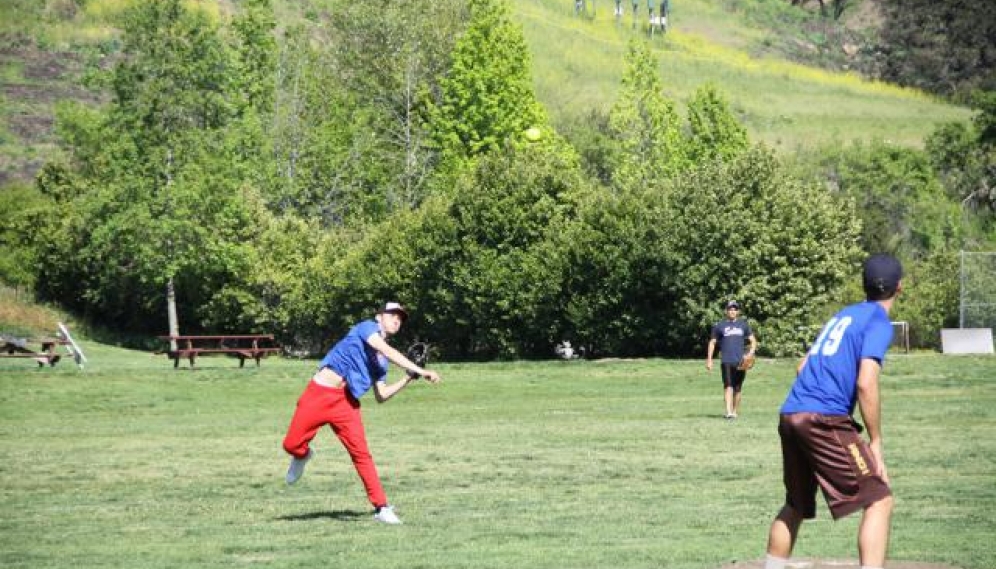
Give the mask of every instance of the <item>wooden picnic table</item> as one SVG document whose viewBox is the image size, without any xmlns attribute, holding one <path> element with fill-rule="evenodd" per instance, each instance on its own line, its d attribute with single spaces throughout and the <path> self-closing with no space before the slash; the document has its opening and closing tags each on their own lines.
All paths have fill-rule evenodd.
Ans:
<svg viewBox="0 0 996 569">
<path fill-rule="evenodd" d="M 0 342 L 0 357 L 11 358 L 33 358 L 41 368 L 46 364 L 53 366 L 63 357 L 56 350 L 58 346 L 69 345 L 68 341 L 58 338 L 42 338 L 34 340 L 21 339 L 10 337 L 1 337 Z M 29 344 L 40 344 L 41 348 L 38 352 L 29 348 Z"/>
<path fill-rule="evenodd" d="M 198 335 L 158 336 L 169 343 L 176 342 L 176 349 L 167 349 L 164 353 L 174 361 L 174 367 L 178 367 L 180 359 L 185 358 L 189 360 L 191 369 L 195 366 L 195 361 L 198 356 L 209 354 L 226 354 L 240 359 L 240 367 L 244 367 L 245 360 L 254 359 L 258 368 L 262 358 L 272 354 L 281 352 L 282 348 L 276 343 L 272 334 L 251 334 L 247 335 Z"/>
</svg>

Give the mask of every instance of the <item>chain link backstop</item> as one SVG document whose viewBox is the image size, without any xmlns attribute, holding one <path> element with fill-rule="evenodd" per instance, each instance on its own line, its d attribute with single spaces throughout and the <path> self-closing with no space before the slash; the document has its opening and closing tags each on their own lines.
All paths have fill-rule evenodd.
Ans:
<svg viewBox="0 0 996 569">
<path fill-rule="evenodd" d="M 962 251 L 960 257 L 960 283 L 959 328 L 996 328 L 996 252 L 966 252 Z"/>
</svg>

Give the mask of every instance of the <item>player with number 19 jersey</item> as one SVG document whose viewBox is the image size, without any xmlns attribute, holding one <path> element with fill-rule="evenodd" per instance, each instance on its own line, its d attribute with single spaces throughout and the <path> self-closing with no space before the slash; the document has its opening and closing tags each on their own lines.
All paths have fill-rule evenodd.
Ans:
<svg viewBox="0 0 996 569">
<path fill-rule="evenodd" d="M 868 301 L 847 306 L 829 320 L 808 353 L 807 359 L 781 409 L 782 414 L 809 412 L 830 415 L 852 415 L 856 405 L 856 380 L 862 358 L 872 358 L 882 365 L 893 335 L 892 325 L 886 310 L 877 302 Z"/>
</svg>

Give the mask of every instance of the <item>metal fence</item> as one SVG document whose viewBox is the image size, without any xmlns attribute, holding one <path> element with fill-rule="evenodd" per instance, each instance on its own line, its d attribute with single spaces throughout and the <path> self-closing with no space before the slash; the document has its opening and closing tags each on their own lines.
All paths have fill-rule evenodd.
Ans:
<svg viewBox="0 0 996 569">
<path fill-rule="evenodd" d="M 959 328 L 996 328 L 996 252 L 968 252 L 962 251 L 960 255 L 960 283 Z"/>
</svg>

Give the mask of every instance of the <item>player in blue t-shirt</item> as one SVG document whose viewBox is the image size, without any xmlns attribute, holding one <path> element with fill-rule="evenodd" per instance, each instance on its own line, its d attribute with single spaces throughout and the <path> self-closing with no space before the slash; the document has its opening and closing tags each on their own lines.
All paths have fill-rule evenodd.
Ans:
<svg viewBox="0 0 996 569">
<path fill-rule="evenodd" d="M 386 339 L 399 331 L 408 314 L 400 304 L 390 301 L 378 312 L 373 320 L 366 320 L 356 325 L 328 351 L 300 397 L 283 443 L 284 450 L 292 456 L 286 479 L 287 484 L 294 484 L 302 476 L 305 466 L 314 454 L 309 444 L 322 426 L 329 425 L 345 447 L 365 487 L 368 497 L 375 509 L 374 520 L 390 524 L 402 523 L 387 500 L 366 440 L 359 399 L 372 388 L 379 404 L 387 401 L 420 376 L 435 384 L 441 378 L 435 371 L 423 369 L 387 343 Z M 386 380 L 390 360 L 408 372 L 402 379 L 388 385 Z"/>
<path fill-rule="evenodd" d="M 783 459 L 783 478 L 786 490 L 786 502 L 770 527 L 765 569 L 785 569 L 803 520 L 815 517 L 815 499 L 817 487 L 821 488 L 834 520 L 864 509 L 858 537 L 859 556 L 862 568 L 882 568 L 885 561 L 893 502 L 883 454 L 879 390 L 879 374 L 893 334 L 889 313 L 901 289 L 902 268 L 898 260 L 890 255 L 873 255 L 866 260 L 863 269 L 863 284 L 867 301 L 845 307 L 829 320 L 799 365 L 796 379 L 781 409 L 779 428 Z M 856 405 L 860 409 L 870 441 L 866 442 L 860 436 L 861 428 L 852 417 Z"/>
</svg>

